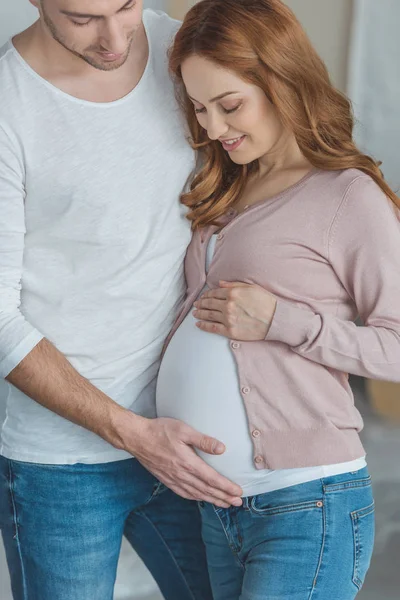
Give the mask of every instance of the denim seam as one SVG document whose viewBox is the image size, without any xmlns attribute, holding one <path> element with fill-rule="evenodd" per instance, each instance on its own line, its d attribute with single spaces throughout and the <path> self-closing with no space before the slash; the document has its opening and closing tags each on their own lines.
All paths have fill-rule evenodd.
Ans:
<svg viewBox="0 0 400 600">
<path fill-rule="evenodd" d="M 370 505 L 362 509 L 359 509 L 352 512 L 351 515 L 353 519 L 361 519 L 372 514 L 375 510 L 375 502 L 373 501 Z"/>
<path fill-rule="evenodd" d="M 175 558 L 164 538 L 158 529 L 151 520 L 144 512 L 140 511 L 135 511 L 137 515 L 142 516 L 151 526 L 156 532 L 160 538 L 163 544 L 164 545 L 180 573 L 186 587 L 193 600 L 197 600 L 196 599 L 179 564 Z"/>
<path fill-rule="evenodd" d="M 149 505 L 160 493 L 162 493 L 167 490 L 167 489 L 162 482 L 158 482 L 153 485 L 153 489 L 151 494 L 149 498 L 143 503 L 139 506 L 135 508 L 136 509 L 132 512 L 137 512 Z M 129 511 L 129 513 L 127 514 L 129 514 L 133 511 Z M 162 488 L 164 487 L 165 489 Z"/>
<path fill-rule="evenodd" d="M 159 483 L 154 484 L 153 491 L 151 497 L 147 500 L 143 506 L 146 506 L 161 493 L 167 489 L 162 482 L 157 482 Z M 165 489 L 162 488 L 164 487 Z"/>
<path fill-rule="evenodd" d="M 353 480 L 336 484 L 332 484 L 324 485 L 323 488 L 325 493 L 329 493 L 332 492 L 345 490 L 354 488 L 367 487 L 371 484 L 371 476 L 366 478 L 357 480 Z"/>
<path fill-rule="evenodd" d="M 289 513 L 315 509 L 318 505 L 319 500 L 303 502 L 295 504 L 272 508 L 266 508 L 264 509 L 255 507 L 255 498 L 252 499 L 251 509 L 255 515 L 262 516 L 271 516 Z"/>
<path fill-rule="evenodd" d="M 229 539 L 228 533 L 219 514 L 218 515 L 218 510 L 213 505 L 212 507 L 216 516 L 218 519 L 220 523 L 229 546 L 234 555 L 235 560 L 237 561 L 242 570 L 246 569 L 238 554 L 238 552 L 236 548 L 234 548 Z"/>
<path fill-rule="evenodd" d="M 22 581 L 24 600 L 28 599 L 25 571 L 20 542 L 19 535 L 18 517 L 14 495 L 12 465 L 10 460 L 9 462 L 9 487 L 11 500 L 12 504 L 15 533 L 14 537 L 17 546 L 21 569 Z"/>
<path fill-rule="evenodd" d="M 364 508 L 356 510 L 351 513 L 352 526 L 353 534 L 353 544 L 354 552 L 353 556 L 354 560 L 354 564 L 352 582 L 356 586 L 360 591 L 363 585 L 363 581 L 358 576 L 359 569 L 360 547 L 360 541 L 359 526 L 360 520 L 374 513 L 375 507 L 375 502 Z"/>
<path fill-rule="evenodd" d="M 326 503 L 324 499 L 323 504 L 323 530 L 322 541 L 319 559 L 316 572 L 314 578 L 312 588 L 310 592 L 309 599 L 310 600 L 314 594 L 316 587 L 322 563 L 325 547 L 326 538 L 327 524 L 326 507 Z"/>
<path fill-rule="evenodd" d="M 231 516 L 232 522 L 236 529 L 237 534 L 238 546 L 238 553 L 243 547 L 243 537 L 238 517 L 238 512 L 240 512 L 236 509 L 233 509 L 233 516 Z"/>
<path fill-rule="evenodd" d="M 360 591 L 362 583 L 358 576 L 359 566 L 359 546 L 358 519 L 352 516 L 353 541 L 353 545 L 354 553 L 353 555 L 354 563 L 352 581 L 359 591 Z"/>
</svg>

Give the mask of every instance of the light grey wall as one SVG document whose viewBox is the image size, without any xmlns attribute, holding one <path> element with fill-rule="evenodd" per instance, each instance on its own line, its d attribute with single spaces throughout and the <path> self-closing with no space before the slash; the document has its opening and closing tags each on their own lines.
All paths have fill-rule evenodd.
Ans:
<svg viewBox="0 0 400 600">
<path fill-rule="evenodd" d="M 0 0 L 0 45 L 2 45 L 12 36 L 32 24 L 37 17 L 37 10 L 26 0 Z"/>
<path fill-rule="evenodd" d="M 345 92 L 346 85 L 349 45 L 353 7 L 353 0 L 285 0 L 285 2 L 294 12 L 304 27 L 316 49 L 325 62 L 335 84 Z"/>
</svg>

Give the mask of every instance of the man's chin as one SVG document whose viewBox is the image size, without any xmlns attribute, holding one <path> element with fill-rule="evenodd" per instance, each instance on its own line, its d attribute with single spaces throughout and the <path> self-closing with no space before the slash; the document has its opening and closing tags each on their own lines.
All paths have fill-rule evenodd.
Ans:
<svg viewBox="0 0 400 600">
<path fill-rule="evenodd" d="M 82 59 L 90 65 L 95 68 L 99 70 L 106 71 L 110 71 L 118 69 L 124 65 L 128 57 L 129 52 L 128 52 L 120 58 L 113 60 L 107 60 L 101 59 L 98 55 L 90 54 L 82 55 Z"/>
</svg>

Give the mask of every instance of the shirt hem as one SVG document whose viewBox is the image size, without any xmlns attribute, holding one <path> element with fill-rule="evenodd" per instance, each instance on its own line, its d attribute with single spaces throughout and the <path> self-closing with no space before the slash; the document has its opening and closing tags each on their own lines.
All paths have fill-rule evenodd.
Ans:
<svg viewBox="0 0 400 600">
<path fill-rule="evenodd" d="M 102 464 L 135 458 L 131 454 L 122 450 L 118 450 L 86 455 L 54 454 L 50 455 L 43 453 L 24 452 L 18 451 L 8 447 L 3 443 L 0 447 L 0 455 L 7 459 L 22 462 L 30 463 L 38 465 L 63 465 L 86 464 Z"/>
</svg>

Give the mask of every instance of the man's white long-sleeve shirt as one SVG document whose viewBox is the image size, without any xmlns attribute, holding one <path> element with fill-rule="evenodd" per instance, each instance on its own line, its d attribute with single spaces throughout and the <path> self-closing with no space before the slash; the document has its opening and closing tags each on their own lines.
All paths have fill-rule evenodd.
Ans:
<svg viewBox="0 0 400 600">
<path fill-rule="evenodd" d="M 93 103 L 74 98 L 56 88 L 34 72 L 9 41 L 0 52 L 0 376 L 4 378 L 26 357 L 44 336 L 53 343 L 81 374 L 123 406 L 145 416 L 154 416 L 154 382 L 158 368 L 161 348 L 174 320 L 177 307 L 184 293 L 183 260 L 190 237 L 190 228 L 179 202 L 179 196 L 194 165 L 194 155 L 188 144 L 168 73 L 166 52 L 178 24 L 163 13 L 145 10 L 144 21 L 150 48 L 149 60 L 141 81 L 132 92 L 120 100 L 109 103 Z M 41 406 L 8 383 L 7 416 L 3 427 L 1 453 L 8 458 L 30 462 L 67 464 L 105 462 L 124 458 L 127 454 L 112 447 L 96 435 L 62 418 Z"/>
</svg>

